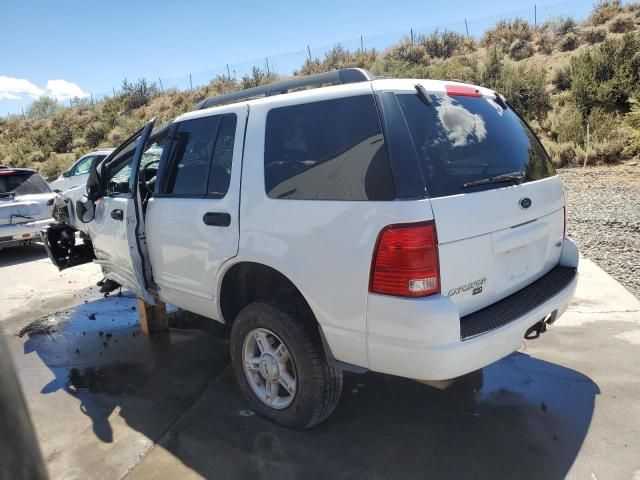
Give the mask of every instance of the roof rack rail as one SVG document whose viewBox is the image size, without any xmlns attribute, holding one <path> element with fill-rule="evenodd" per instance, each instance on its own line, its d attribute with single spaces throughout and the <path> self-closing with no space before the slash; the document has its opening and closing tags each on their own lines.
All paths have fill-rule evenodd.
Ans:
<svg viewBox="0 0 640 480">
<path fill-rule="evenodd" d="M 376 78 L 372 73 L 366 70 L 358 68 L 347 68 L 326 72 L 293 78 L 265 85 L 254 87 L 209 98 L 202 101 L 195 105 L 194 110 L 198 110 L 242 101 L 257 98 L 287 93 L 289 90 L 310 87 L 318 87 L 329 84 L 344 84 L 370 81 Z"/>
</svg>

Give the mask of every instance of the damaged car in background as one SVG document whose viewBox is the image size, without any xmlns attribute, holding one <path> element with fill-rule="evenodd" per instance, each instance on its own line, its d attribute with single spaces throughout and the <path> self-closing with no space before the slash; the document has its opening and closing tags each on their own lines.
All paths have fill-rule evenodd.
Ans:
<svg viewBox="0 0 640 480">
<path fill-rule="evenodd" d="M 14 168 L 0 167 L 0 250 L 5 248 L 30 244 L 41 241 L 40 230 L 53 221 L 52 216 L 53 206 L 56 195 L 36 171 L 24 168 Z"/>
</svg>

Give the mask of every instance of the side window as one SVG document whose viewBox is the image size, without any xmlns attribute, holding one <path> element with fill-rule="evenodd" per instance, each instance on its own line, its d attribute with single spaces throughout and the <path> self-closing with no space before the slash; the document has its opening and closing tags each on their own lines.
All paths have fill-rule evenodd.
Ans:
<svg viewBox="0 0 640 480">
<path fill-rule="evenodd" d="M 212 163 L 209 175 L 208 194 L 216 198 L 222 198 L 228 191 L 230 180 L 237 119 L 236 114 L 222 115 L 220 125 L 215 145 Z"/>
<path fill-rule="evenodd" d="M 265 187 L 270 198 L 316 200 L 391 200 L 395 198 L 395 191 L 383 135 L 373 95 L 357 96 L 277 108 L 270 111 L 267 116 L 264 160 L 265 164 Z"/>
<path fill-rule="evenodd" d="M 72 176 L 84 174 L 89 172 L 91 166 L 96 156 L 89 156 L 84 158 L 76 164 L 71 173 Z"/>
<path fill-rule="evenodd" d="M 232 164 L 233 150 L 237 120 L 235 113 L 208 117 L 184 121 L 179 124 L 174 134 L 172 141 L 166 181 L 161 191 L 162 194 L 193 196 L 204 196 L 208 194 L 217 198 L 222 198 L 228 190 Z"/>
<path fill-rule="evenodd" d="M 111 195 L 128 194 L 130 190 L 131 167 L 137 143 L 137 139 L 129 144 L 114 157 L 109 163 L 115 165 L 110 173 L 110 176 L 107 187 L 107 195 Z M 167 139 L 168 126 L 152 134 L 145 147 L 140 164 L 140 180 L 147 182 L 153 181 L 157 172 L 157 166 Z"/>
</svg>

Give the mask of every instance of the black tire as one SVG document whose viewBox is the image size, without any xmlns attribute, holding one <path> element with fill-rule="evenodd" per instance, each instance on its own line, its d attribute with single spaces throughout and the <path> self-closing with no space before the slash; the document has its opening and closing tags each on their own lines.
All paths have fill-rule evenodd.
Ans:
<svg viewBox="0 0 640 480">
<path fill-rule="evenodd" d="M 231 356 L 234 372 L 241 391 L 256 413 L 282 426 L 301 429 L 313 427 L 324 420 L 333 412 L 339 401 L 343 382 L 342 371 L 328 365 L 322 344 L 317 324 L 307 306 L 299 302 L 281 302 L 257 301 L 245 307 L 238 315 L 233 325 L 231 335 Z M 284 342 L 290 353 L 294 364 L 297 378 L 297 389 L 291 404 L 282 409 L 275 409 L 265 404 L 254 392 L 246 376 L 243 364 L 243 347 L 246 336 L 255 328 L 264 328 L 272 331 Z"/>
</svg>

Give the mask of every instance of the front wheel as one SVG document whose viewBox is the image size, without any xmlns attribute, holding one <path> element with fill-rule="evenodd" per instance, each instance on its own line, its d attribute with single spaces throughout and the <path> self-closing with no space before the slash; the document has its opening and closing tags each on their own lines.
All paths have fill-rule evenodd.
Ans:
<svg viewBox="0 0 640 480">
<path fill-rule="evenodd" d="M 233 326 L 231 336 L 231 353 L 234 372 L 241 390 L 253 408 L 258 414 L 286 427 L 309 428 L 326 419 L 337 406 L 342 388 L 342 372 L 328 365 L 316 323 L 307 307 L 298 303 L 278 303 L 262 301 L 250 304 L 240 312 Z"/>
</svg>

